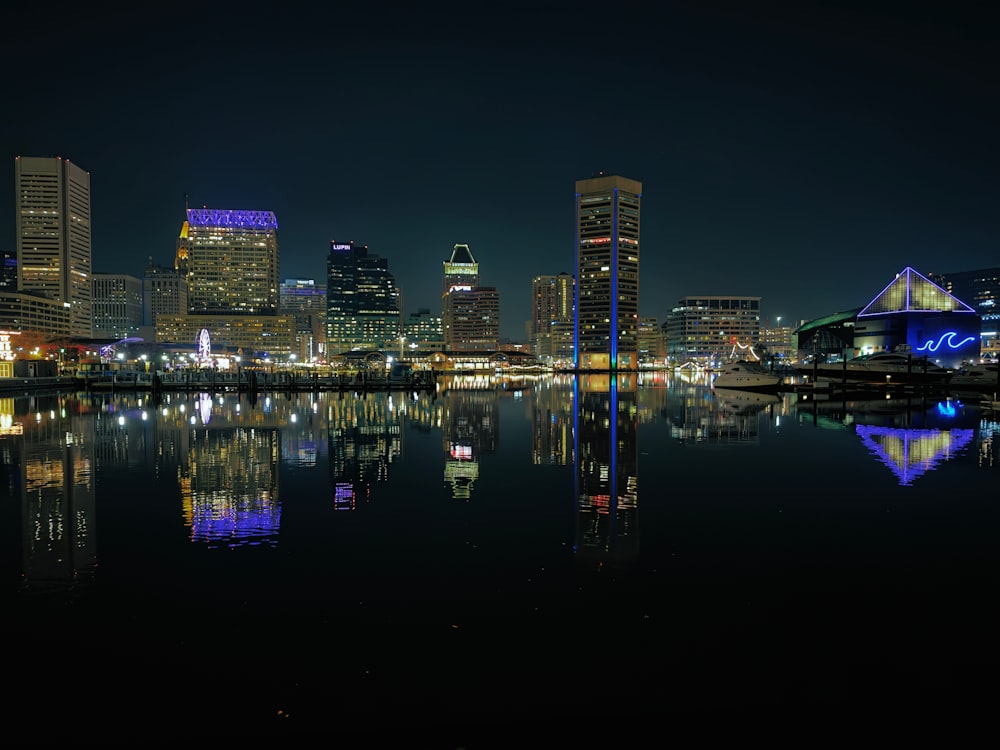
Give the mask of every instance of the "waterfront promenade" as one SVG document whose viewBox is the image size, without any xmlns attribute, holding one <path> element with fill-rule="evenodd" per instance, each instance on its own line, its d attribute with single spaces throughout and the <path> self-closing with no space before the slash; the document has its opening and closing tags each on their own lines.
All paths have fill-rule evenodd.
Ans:
<svg viewBox="0 0 1000 750">
<path fill-rule="evenodd" d="M 313 391 L 435 390 L 437 375 L 434 371 L 414 371 L 400 377 L 362 371 L 331 374 L 312 373 L 243 371 L 238 373 L 203 370 L 146 373 L 135 371 L 124 371 L 92 377 L 77 377 L 69 376 L 0 378 L 0 392 L 31 392 L 49 390 L 114 391 L 142 391 L 153 392 L 210 390 L 216 392 Z"/>
</svg>

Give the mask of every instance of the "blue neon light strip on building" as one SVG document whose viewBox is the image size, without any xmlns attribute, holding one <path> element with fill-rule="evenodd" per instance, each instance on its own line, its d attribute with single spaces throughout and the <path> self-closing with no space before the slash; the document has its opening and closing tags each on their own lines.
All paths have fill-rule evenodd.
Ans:
<svg viewBox="0 0 1000 750">
<path fill-rule="evenodd" d="M 618 236 L 619 230 L 619 188 L 614 188 L 613 193 L 611 253 L 611 318 L 610 341 L 610 369 L 617 369 L 619 334 L 618 301 L 618 246 L 619 240 Z"/>
<path fill-rule="evenodd" d="M 916 349 L 916 351 L 923 351 L 936 352 L 943 344 L 952 350 L 956 350 L 976 340 L 976 337 L 968 336 L 961 340 L 958 344 L 953 343 L 954 338 L 959 335 L 957 331 L 950 331 L 941 335 L 936 341 L 932 340 L 927 341 Z"/>
</svg>

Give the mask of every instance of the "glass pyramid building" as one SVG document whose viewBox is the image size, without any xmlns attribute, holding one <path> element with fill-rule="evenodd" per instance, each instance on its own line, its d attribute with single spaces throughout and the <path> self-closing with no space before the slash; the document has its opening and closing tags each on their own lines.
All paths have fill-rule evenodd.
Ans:
<svg viewBox="0 0 1000 750">
<path fill-rule="evenodd" d="M 929 358 L 941 366 L 956 367 L 965 361 L 978 360 L 980 353 L 981 321 L 977 311 L 910 267 L 905 267 L 886 287 L 858 312 L 855 320 L 853 342 L 856 355 L 880 352 L 905 351 Z"/>
<path fill-rule="evenodd" d="M 857 317 L 894 313 L 925 312 L 960 312 L 976 314 L 975 310 L 952 295 L 910 267 L 907 267 L 865 307 L 859 312 Z"/>
</svg>

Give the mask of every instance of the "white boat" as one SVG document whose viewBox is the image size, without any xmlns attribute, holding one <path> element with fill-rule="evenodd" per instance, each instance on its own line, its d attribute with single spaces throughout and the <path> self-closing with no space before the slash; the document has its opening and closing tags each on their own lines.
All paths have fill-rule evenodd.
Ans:
<svg viewBox="0 0 1000 750">
<path fill-rule="evenodd" d="M 717 371 L 712 381 L 712 387 L 751 390 L 778 390 L 784 382 L 784 375 L 770 370 L 759 362 L 747 360 L 730 362 Z"/>
<path fill-rule="evenodd" d="M 954 371 L 936 364 L 924 356 L 915 357 L 909 352 L 879 352 L 868 355 L 863 355 L 846 361 L 805 364 L 798 368 L 800 374 L 817 380 L 821 379 L 834 382 L 920 384 L 930 384 L 945 385 L 949 383 Z"/>
<path fill-rule="evenodd" d="M 998 379 L 998 367 L 996 363 L 964 365 L 955 370 L 949 382 L 950 386 L 975 390 L 1000 390 L 1000 379 Z"/>
</svg>

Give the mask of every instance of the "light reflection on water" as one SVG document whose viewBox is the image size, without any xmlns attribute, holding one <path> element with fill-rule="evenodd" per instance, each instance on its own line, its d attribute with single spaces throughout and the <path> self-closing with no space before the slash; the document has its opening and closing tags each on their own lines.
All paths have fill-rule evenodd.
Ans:
<svg viewBox="0 0 1000 750">
<path fill-rule="evenodd" d="M 431 621 L 452 630 L 472 626 L 535 635 L 542 650 L 556 632 L 580 647 L 609 626 L 623 638 L 638 626 L 651 635 L 635 643 L 673 643 L 679 632 L 698 643 L 719 625 L 700 618 L 724 615 L 731 627 L 756 631 L 759 616 L 703 598 L 709 589 L 784 607 L 786 587 L 808 598 L 820 591 L 851 591 L 911 568 L 905 587 L 919 592 L 936 558 L 909 556 L 922 545 L 937 544 L 950 571 L 964 555 L 980 577 L 983 563 L 997 562 L 993 543 L 979 536 L 996 523 L 997 421 L 961 399 L 896 398 L 850 399 L 714 390 L 703 381 L 645 372 L 631 377 L 444 378 L 438 393 L 375 393 L 167 394 L 157 402 L 140 393 L 59 395 L 0 399 L 0 442 L 9 546 L 21 549 L 6 611 L 19 607 L 26 627 L 40 624 L 31 601 L 86 602 L 92 617 L 118 619 L 124 603 L 168 620 L 207 605 L 226 621 L 251 602 L 263 613 L 244 615 L 258 627 L 276 611 L 291 612 L 279 631 L 304 645 L 311 639 L 290 634 L 305 623 L 341 622 L 320 638 L 337 640 L 394 622 L 421 634 Z M 610 653 L 595 679 L 618 680 L 639 667 L 617 663 Z M 852 549 L 864 578 L 844 568 L 842 549 Z M 289 680 L 278 659 L 259 679 Z M 317 708 L 309 698 L 297 697 L 301 714 Z M 24 640 L 50 636 L 50 621 Z M 791 639 L 776 613 L 770 627 Z M 126 669 L 94 658 L 93 669 Z M 382 700 L 406 703 L 384 686 Z M 328 689 L 317 675 L 316 704 Z M 437 659 L 450 659 L 444 646 L 430 649 Z M 376 645 L 356 646 L 373 661 Z M 673 669 L 686 657 L 673 654 Z"/>
</svg>

